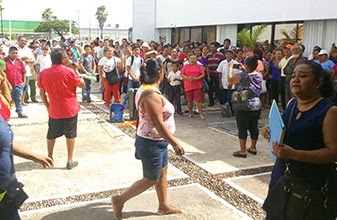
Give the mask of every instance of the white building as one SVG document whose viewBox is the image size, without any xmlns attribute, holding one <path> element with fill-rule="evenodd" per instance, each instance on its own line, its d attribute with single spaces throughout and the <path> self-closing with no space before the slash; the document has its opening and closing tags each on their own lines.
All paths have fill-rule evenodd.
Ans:
<svg viewBox="0 0 337 220">
<path fill-rule="evenodd" d="M 266 0 L 257 0 L 253 1 L 245 0 L 139 0 L 133 0 L 133 40 L 140 39 L 161 41 L 165 43 L 180 43 L 187 40 L 191 42 L 196 41 L 200 42 L 205 41 L 209 43 L 213 41 L 223 42 L 224 38 L 228 38 L 232 40 L 232 45 L 236 45 L 237 37 L 237 33 L 244 28 L 248 28 L 253 29 L 255 25 L 264 24 L 268 24 L 266 30 L 263 34 L 261 41 L 267 40 L 272 43 L 276 42 L 285 38 L 284 30 L 292 40 L 302 42 L 307 48 L 305 54 L 308 55 L 314 46 L 318 45 L 323 48 L 329 49 L 332 43 L 337 41 L 337 15 L 336 11 L 337 5 L 337 0 L 322 0 L 318 1 L 304 0 L 278 0 L 274 1 Z"/>
</svg>

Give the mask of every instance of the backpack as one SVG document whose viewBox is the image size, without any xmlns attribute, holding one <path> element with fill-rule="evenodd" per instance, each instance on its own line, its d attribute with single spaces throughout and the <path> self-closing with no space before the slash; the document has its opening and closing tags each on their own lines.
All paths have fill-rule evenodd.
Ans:
<svg viewBox="0 0 337 220">
<path fill-rule="evenodd" d="M 130 67 L 133 65 L 135 57 L 133 54 L 131 57 L 131 63 Z M 141 59 L 141 65 L 145 64 L 144 63 L 144 59 L 142 57 Z"/>
</svg>

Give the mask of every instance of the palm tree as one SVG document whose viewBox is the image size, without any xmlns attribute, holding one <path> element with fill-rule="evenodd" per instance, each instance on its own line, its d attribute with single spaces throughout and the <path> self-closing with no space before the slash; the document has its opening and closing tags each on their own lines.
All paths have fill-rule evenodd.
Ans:
<svg viewBox="0 0 337 220">
<path fill-rule="evenodd" d="M 97 8 L 96 14 L 95 14 L 97 19 L 99 23 L 99 27 L 101 31 L 101 39 L 103 39 L 103 33 L 104 23 L 106 22 L 108 14 L 105 11 L 105 6 L 101 6 Z"/>
<path fill-rule="evenodd" d="M 53 13 L 51 10 L 51 8 L 47 8 L 47 10 L 46 8 L 42 14 L 42 20 L 44 21 L 48 21 L 53 19 L 54 21 L 56 18 L 57 17 L 52 15 Z"/>
<path fill-rule="evenodd" d="M 303 32 L 304 28 L 303 24 L 299 24 L 297 29 L 297 26 L 293 28 L 293 29 L 288 32 L 286 30 L 282 29 L 280 30 L 281 34 L 286 38 L 280 40 L 282 40 L 282 41 L 293 44 L 296 43 L 296 39 L 299 38 L 301 39 L 303 35 Z"/>
<path fill-rule="evenodd" d="M 249 29 L 245 28 L 242 30 L 237 34 L 237 38 L 241 45 L 246 45 L 250 47 L 251 48 L 255 48 L 258 42 L 258 39 L 259 37 L 263 32 L 267 26 L 268 25 L 263 24 L 253 28 L 252 33 Z"/>
</svg>

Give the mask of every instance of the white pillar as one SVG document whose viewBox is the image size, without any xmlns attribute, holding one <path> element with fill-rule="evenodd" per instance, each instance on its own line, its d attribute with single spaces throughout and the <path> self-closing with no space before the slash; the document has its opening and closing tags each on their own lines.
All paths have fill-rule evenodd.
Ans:
<svg viewBox="0 0 337 220">
<path fill-rule="evenodd" d="M 237 40 L 237 35 L 238 25 L 236 24 L 232 25 L 219 25 L 215 28 L 217 28 L 216 33 L 216 41 L 217 41 L 221 44 L 222 44 L 225 38 L 229 38 L 231 41 L 231 45 L 232 45 L 236 46 Z"/>
</svg>

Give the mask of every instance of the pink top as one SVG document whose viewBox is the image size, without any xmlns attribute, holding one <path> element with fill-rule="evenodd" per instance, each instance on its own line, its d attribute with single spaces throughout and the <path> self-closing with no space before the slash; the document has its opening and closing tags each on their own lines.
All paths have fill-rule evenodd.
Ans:
<svg viewBox="0 0 337 220">
<path fill-rule="evenodd" d="M 203 74 L 204 74 L 204 70 L 202 66 L 199 64 L 192 65 L 188 64 L 186 64 L 181 71 L 181 74 L 183 74 L 190 77 L 198 77 Z M 202 80 L 195 81 L 185 80 L 184 81 L 184 85 L 185 91 L 188 91 L 196 89 L 201 89 L 202 87 Z"/>
<path fill-rule="evenodd" d="M 145 112 L 140 108 L 139 109 L 139 122 L 137 131 L 137 135 L 144 138 L 158 141 L 162 141 L 164 140 L 153 125 L 147 113 Z M 164 103 L 165 103 L 163 107 L 163 119 L 164 123 L 168 128 L 173 135 L 175 131 L 174 110 L 174 106 L 163 96 L 162 96 Z M 138 108 L 138 101 L 143 91 L 147 89 L 152 89 L 158 91 L 160 94 L 160 92 L 156 87 L 149 85 L 142 85 L 136 94 L 135 100 L 136 108 Z"/>
<path fill-rule="evenodd" d="M 254 70 L 257 72 L 261 72 L 261 74 L 264 70 L 264 63 L 260 60 L 258 60 L 258 65 L 256 69 Z"/>
</svg>

